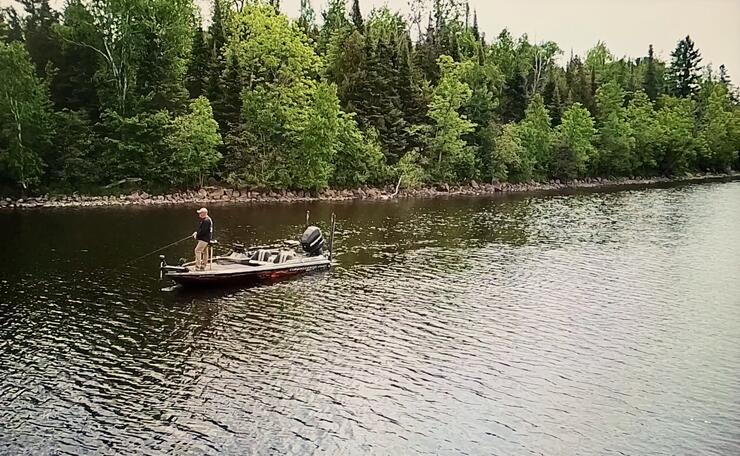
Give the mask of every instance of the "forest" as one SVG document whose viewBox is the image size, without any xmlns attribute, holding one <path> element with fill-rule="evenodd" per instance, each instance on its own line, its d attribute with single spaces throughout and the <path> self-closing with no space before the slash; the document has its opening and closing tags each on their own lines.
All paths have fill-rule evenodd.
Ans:
<svg viewBox="0 0 740 456">
<path fill-rule="evenodd" d="M 405 187 L 446 183 L 565 180 L 586 177 L 674 176 L 692 172 L 725 172 L 740 168 L 740 107 L 738 92 L 724 66 L 703 65 L 700 49 L 688 35 L 679 40 L 668 61 L 661 61 L 647 42 L 644 57 L 617 57 L 600 40 L 583 56 L 568 54 L 553 41 L 534 42 L 526 35 L 515 37 L 505 29 L 496 36 L 487 36 L 478 29 L 478 13 L 461 0 L 410 0 L 406 15 L 382 7 L 363 17 L 358 0 L 332 0 L 318 13 L 308 0 L 303 0 L 296 20 L 281 13 L 279 1 L 214 0 L 206 18 L 192 0 L 68 0 L 60 12 L 52 8 L 47 0 L 18 0 L 0 12 L 0 192 L 99 192 L 108 184 L 127 179 L 152 192 L 219 184 L 242 188 L 308 190 L 381 186 L 401 180 Z"/>
</svg>

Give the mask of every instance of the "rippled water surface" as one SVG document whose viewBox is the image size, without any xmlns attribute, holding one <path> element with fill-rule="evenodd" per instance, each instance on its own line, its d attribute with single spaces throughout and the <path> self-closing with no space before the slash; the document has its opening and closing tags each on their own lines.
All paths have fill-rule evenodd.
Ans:
<svg viewBox="0 0 740 456">
<path fill-rule="evenodd" d="M 0 454 L 501 454 L 632 454 L 740 454 L 740 181 L 670 188 L 559 196 L 211 207 L 219 241 L 260 243 L 299 235 L 307 207 L 315 221 L 325 221 L 333 210 L 338 216 L 338 265 L 334 270 L 264 287 L 193 292 L 160 290 L 156 255 L 123 269 L 118 264 L 186 235 L 194 229 L 195 215 L 191 207 L 0 212 L 2 259 L 0 266 Z M 168 250 L 169 258 L 192 255 L 190 242 Z"/>
</svg>

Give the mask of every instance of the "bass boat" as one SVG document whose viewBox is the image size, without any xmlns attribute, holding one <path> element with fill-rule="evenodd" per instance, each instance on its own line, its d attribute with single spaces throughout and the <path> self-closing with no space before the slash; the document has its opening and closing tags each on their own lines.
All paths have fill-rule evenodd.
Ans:
<svg viewBox="0 0 740 456">
<path fill-rule="evenodd" d="M 320 229 L 315 226 L 308 226 L 299 241 L 287 240 L 275 245 L 245 248 L 243 244 L 234 244 L 229 254 L 213 257 L 213 250 L 218 242 L 212 241 L 209 246 L 209 260 L 204 270 L 198 270 L 194 261 L 184 263 L 176 266 L 167 264 L 165 256 L 160 254 L 160 278 L 169 279 L 183 286 L 209 286 L 269 282 L 314 271 L 325 270 L 331 268 L 334 240 L 335 218 L 332 214 L 328 255 L 324 253 L 325 240 Z"/>
</svg>

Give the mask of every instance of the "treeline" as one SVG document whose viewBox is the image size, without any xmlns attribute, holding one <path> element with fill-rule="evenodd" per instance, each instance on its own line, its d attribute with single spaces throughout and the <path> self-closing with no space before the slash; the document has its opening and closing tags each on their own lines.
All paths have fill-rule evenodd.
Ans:
<svg viewBox="0 0 740 456">
<path fill-rule="evenodd" d="M 506 29 L 492 40 L 479 31 L 476 12 L 458 0 L 412 0 L 409 20 L 383 7 L 363 18 L 358 1 L 330 0 L 319 27 L 310 0 L 301 0 L 300 16 L 295 22 L 279 12 L 279 1 L 213 1 L 207 30 L 192 0 L 69 0 L 61 13 L 52 9 L 47 0 L 21 0 L 0 14 L 0 186 L 30 190 L 87 191 L 124 178 L 140 178 L 146 188 L 160 190 L 201 185 L 209 181 L 259 188 L 308 189 L 386 184 L 403 176 L 404 185 L 502 180 L 521 181 L 598 176 L 674 175 L 694 170 L 726 171 L 740 166 L 740 104 L 725 68 L 702 67 L 700 53 L 689 36 L 679 41 L 669 63 L 656 58 L 650 45 L 644 58 L 616 58 L 601 41 L 583 57 L 571 55 L 564 67 L 557 64 L 562 51 L 554 42 L 532 43 L 526 35 L 515 38 Z"/>
</svg>

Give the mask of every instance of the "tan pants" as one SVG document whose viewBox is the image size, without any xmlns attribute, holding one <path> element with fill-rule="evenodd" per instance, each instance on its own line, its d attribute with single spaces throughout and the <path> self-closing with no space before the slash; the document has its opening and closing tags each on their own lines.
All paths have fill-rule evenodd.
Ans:
<svg viewBox="0 0 740 456">
<path fill-rule="evenodd" d="M 195 256 L 196 268 L 200 269 L 204 269 L 206 267 L 208 260 L 208 243 L 204 241 L 198 241 L 198 242 L 195 248 Z"/>
</svg>

